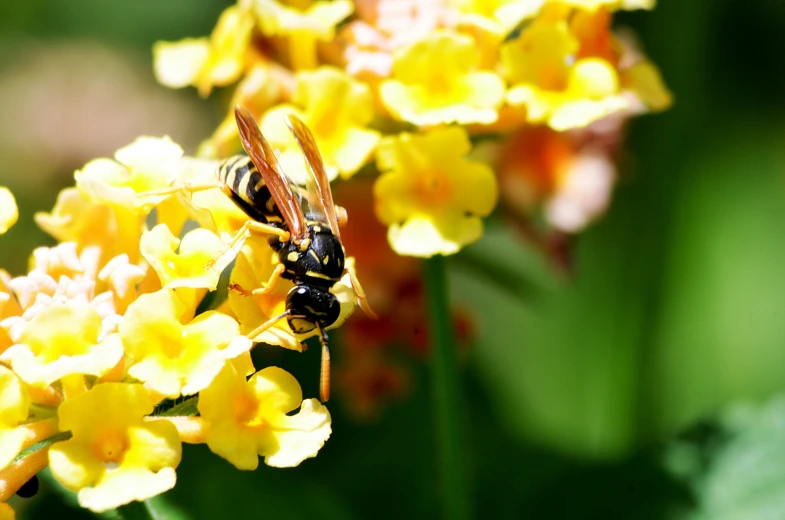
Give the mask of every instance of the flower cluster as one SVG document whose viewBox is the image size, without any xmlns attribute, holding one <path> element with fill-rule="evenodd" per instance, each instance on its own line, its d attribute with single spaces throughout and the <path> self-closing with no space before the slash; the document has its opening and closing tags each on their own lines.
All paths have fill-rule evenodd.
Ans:
<svg viewBox="0 0 785 520">
<path fill-rule="evenodd" d="M 290 467 L 316 455 L 331 433 L 329 411 L 315 399 L 304 399 L 295 377 L 277 367 L 255 369 L 249 352 L 256 341 L 301 350 L 300 340 L 283 320 L 258 338 L 246 335 L 283 307 L 286 293 L 256 297 L 227 297 L 227 285 L 219 286 L 222 267 L 237 258 L 229 278 L 253 286 L 272 274 L 271 249 L 249 241 L 226 253 L 224 244 L 247 220 L 213 181 L 218 161 L 189 158 L 171 139 L 143 137 L 109 157 L 91 161 L 75 174 L 76 185 L 61 191 L 53 211 L 35 215 L 37 223 L 60 243 L 34 250 L 28 274 L 14 278 L 0 271 L 0 501 L 4 501 L 46 464 L 59 482 L 77 493 L 80 505 L 99 512 L 136 500 L 144 500 L 174 487 L 182 442 L 202 443 L 240 469 L 256 469 L 260 455 L 269 466 Z M 0 229 L 7 230 L 18 217 L 12 195 L 4 187 L 0 192 Z M 225 265 L 211 267 L 214 259 L 221 256 Z M 184 189 L 201 182 L 200 191 Z"/>
<path fill-rule="evenodd" d="M 482 219 L 492 212 L 499 196 L 511 215 L 527 220 L 541 213 L 548 228 L 570 233 L 577 232 L 604 210 L 616 175 L 608 140 L 617 140 L 623 124 L 632 115 L 668 107 L 672 99 L 653 64 L 644 58 L 629 38 L 618 35 L 610 28 L 614 10 L 654 8 L 654 0 L 305 0 L 241 0 L 224 11 L 211 37 L 158 43 L 153 50 L 158 81 L 171 87 L 195 86 L 205 96 L 215 87 L 234 85 L 233 104 L 247 105 L 262 122 L 263 132 L 280 153 L 282 166 L 296 181 L 304 178 L 303 164 L 282 120 L 285 114 L 294 113 L 313 129 L 331 178 L 349 179 L 374 161 L 378 175 L 374 192 L 377 218 L 388 228 L 387 239 L 397 254 L 423 257 L 453 253 L 482 236 Z M 201 149 L 201 156 L 222 156 L 236 147 L 236 133 L 230 114 Z M 560 157 L 551 160 L 547 150 L 558 148 Z"/>
<path fill-rule="evenodd" d="M 357 409 L 373 411 L 373 403 L 404 392 L 408 379 L 400 364 L 390 361 L 386 345 L 416 345 L 427 327 L 422 321 L 422 295 L 417 264 L 409 258 L 453 254 L 482 237 L 484 221 L 498 205 L 508 221 L 528 239 L 552 253 L 551 259 L 564 263 L 566 236 L 579 232 L 606 210 L 616 178 L 615 157 L 626 122 L 635 115 L 666 109 L 673 101 L 656 68 L 642 53 L 629 33 L 611 28 L 617 10 L 654 9 L 654 0 L 242 0 L 224 10 L 211 36 L 155 44 L 153 51 L 155 72 L 160 83 L 173 88 L 192 86 L 204 97 L 220 86 L 232 89 L 228 115 L 196 154 L 204 158 L 223 158 L 239 148 L 231 107 L 245 105 L 261 123 L 262 132 L 273 145 L 284 170 L 297 183 L 307 176 L 298 149 L 283 121 L 287 114 L 295 114 L 312 129 L 341 204 L 351 216 L 343 234 L 347 250 L 358 258 L 357 269 L 382 320 L 370 323 L 361 318 L 349 322 L 344 346 L 353 350 L 338 371 L 338 389 L 344 388 Z M 243 285 L 260 281 L 251 265 L 243 265 Z"/>
<path fill-rule="evenodd" d="M 526 227 L 539 220 L 549 230 L 575 234 L 605 210 L 615 178 L 613 156 L 630 116 L 667 108 L 672 100 L 656 69 L 629 39 L 611 30 L 616 9 L 653 9 L 651 0 L 240 0 L 222 13 L 211 36 L 154 45 L 154 70 L 160 82 L 171 87 L 194 86 L 203 97 L 217 87 L 233 86 L 232 105 L 243 105 L 255 116 L 291 181 L 302 184 L 309 177 L 298 145 L 286 127 L 287 116 L 295 115 L 311 129 L 324 159 L 327 177 L 335 182 L 353 222 L 343 234 L 347 251 L 356 253 L 361 277 L 368 277 L 369 298 L 383 318 L 372 327 L 358 319 L 346 335 L 354 364 L 339 372 L 338 386 L 356 390 L 355 408 L 365 414 L 377 401 L 405 391 L 406 373 L 385 363 L 377 344 L 422 344 L 422 291 L 414 258 L 453 254 L 483 236 L 483 223 L 501 199 L 505 212 Z M 33 251 L 28 274 L 16 277 L 0 272 L 0 515 L 12 515 L 4 501 L 47 464 L 56 480 L 77 493 L 79 504 L 98 512 L 154 496 L 174 486 L 182 442 L 202 443 L 240 469 L 256 469 L 261 456 L 269 466 L 289 467 L 316 455 L 331 433 L 330 412 L 316 399 L 305 399 L 295 378 L 278 367 L 255 368 L 249 352 L 256 342 L 302 351 L 302 340 L 281 317 L 291 283 L 284 281 L 262 292 L 242 289 L 261 287 L 281 268 L 265 237 L 246 236 L 248 218 L 221 189 L 214 173 L 223 159 L 241 149 L 232 109 L 192 158 L 168 138 L 141 137 L 109 158 L 95 159 L 75 173 L 75 186 L 62 190 L 52 211 L 35 215 L 36 223 L 59 243 Z M 355 307 L 349 274 L 331 289 L 341 304 L 340 326 Z M 18 215 L 12 194 L 0 187 L 0 235 L 14 225 Z"/>
</svg>

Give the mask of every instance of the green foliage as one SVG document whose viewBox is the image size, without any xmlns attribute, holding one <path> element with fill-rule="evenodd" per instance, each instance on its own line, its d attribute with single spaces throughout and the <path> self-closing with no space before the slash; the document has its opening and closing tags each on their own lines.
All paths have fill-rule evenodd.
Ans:
<svg viewBox="0 0 785 520">
<path fill-rule="evenodd" d="M 785 407 L 785 398 L 781 395 L 761 404 L 738 404 L 730 407 L 722 416 L 717 427 L 695 439 L 676 442 L 669 449 L 667 460 L 672 472 L 690 483 L 694 491 L 696 505 L 689 518 L 693 520 L 724 520 L 729 519 L 759 520 L 777 519 L 785 517 Z"/>
</svg>

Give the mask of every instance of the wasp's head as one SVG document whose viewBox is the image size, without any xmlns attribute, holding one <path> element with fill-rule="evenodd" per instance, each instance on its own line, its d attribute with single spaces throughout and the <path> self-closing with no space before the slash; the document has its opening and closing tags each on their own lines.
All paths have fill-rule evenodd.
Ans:
<svg viewBox="0 0 785 520">
<path fill-rule="evenodd" d="M 309 285 L 297 285 L 289 291 L 286 301 L 286 307 L 290 314 L 288 322 L 293 332 L 297 334 L 304 334 L 312 331 L 319 326 L 323 329 L 335 323 L 340 314 L 340 304 L 335 296 L 328 290 Z"/>
</svg>

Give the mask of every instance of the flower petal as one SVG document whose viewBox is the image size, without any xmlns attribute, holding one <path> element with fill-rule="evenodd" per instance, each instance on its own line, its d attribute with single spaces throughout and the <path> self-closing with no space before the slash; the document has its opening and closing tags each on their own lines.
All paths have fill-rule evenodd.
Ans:
<svg viewBox="0 0 785 520">
<path fill-rule="evenodd" d="M 328 409 L 314 398 L 303 401 L 300 411 L 295 416 L 286 416 L 285 428 L 274 430 L 274 435 L 277 442 L 277 449 L 270 453 L 265 454 L 265 462 L 268 466 L 277 467 L 295 467 L 307 458 L 315 457 L 331 434 L 331 418 Z"/>
<path fill-rule="evenodd" d="M 208 37 L 201 38 L 190 38 L 175 42 L 158 41 L 153 46 L 154 72 L 157 81 L 163 85 L 173 88 L 180 88 L 194 84 L 200 71 L 208 58 L 210 50 Z"/>
<path fill-rule="evenodd" d="M 183 237 L 182 242 L 171 233 L 166 225 L 162 224 L 143 234 L 140 245 L 142 254 L 156 272 L 164 288 L 188 287 L 215 290 L 220 276 L 220 271 L 214 268 L 207 269 L 207 266 L 217 252 L 224 248 L 221 240 L 212 232 L 201 227 L 191 231 Z M 179 244 L 179 254 L 175 252 Z"/>
<path fill-rule="evenodd" d="M 18 209 L 13 195 L 8 188 L 0 186 L 0 234 L 7 232 L 16 222 L 18 219 Z"/>
</svg>

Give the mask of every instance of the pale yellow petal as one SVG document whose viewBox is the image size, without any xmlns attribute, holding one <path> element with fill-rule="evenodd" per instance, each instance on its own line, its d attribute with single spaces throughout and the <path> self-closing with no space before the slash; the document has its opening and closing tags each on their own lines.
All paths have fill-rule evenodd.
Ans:
<svg viewBox="0 0 785 520">
<path fill-rule="evenodd" d="M 0 187 L 0 235 L 6 232 L 18 221 L 18 210 L 14 196 L 6 187 Z"/>
<path fill-rule="evenodd" d="M 649 61 L 645 60 L 634 65 L 623 72 L 623 87 L 631 91 L 649 110 L 657 112 L 665 110 L 671 106 L 673 102 L 673 96 L 666 86 L 658 69 L 654 64 Z"/>
<path fill-rule="evenodd" d="M 430 257 L 436 254 L 449 255 L 458 252 L 462 246 L 476 241 L 482 234 L 482 221 L 478 218 L 460 219 L 456 222 L 449 222 L 446 218 L 436 221 L 432 218 L 424 215 L 413 215 L 403 225 L 393 224 L 388 231 L 388 240 L 393 250 L 402 255 L 420 257 Z"/>
<path fill-rule="evenodd" d="M 7 428 L 0 426 L 0 470 L 9 465 L 20 453 L 27 438 L 27 434 L 23 429 L 17 428 Z"/>
<path fill-rule="evenodd" d="M 300 411 L 295 416 L 286 416 L 285 429 L 274 429 L 273 433 L 277 441 L 277 450 L 265 455 L 265 463 L 270 466 L 277 467 L 293 467 L 298 465 L 307 458 L 315 457 L 331 434 L 331 418 L 328 409 L 314 398 L 303 401 Z"/>
<path fill-rule="evenodd" d="M 299 383 L 291 374 L 278 367 L 267 367 L 253 375 L 247 383 L 254 388 L 254 393 L 263 404 L 264 409 L 275 410 L 286 413 L 297 408 L 302 403 L 302 392 Z"/>
<path fill-rule="evenodd" d="M 183 237 L 182 242 L 172 235 L 167 226 L 162 224 L 143 234 L 140 245 L 141 253 L 157 273 L 163 287 L 168 288 L 182 287 L 216 289 L 221 270 L 214 268 L 207 268 L 208 263 L 212 260 L 215 254 L 223 248 L 221 240 L 212 232 L 201 227 L 191 231 Z M 175 252 L 179 245 L 179 252 Z"/>
<path fill-rule="evenodd" d="M 97 485 L 93 487 L 86 487 L 79 490 L 77 496 L 79 505 L 95 512 L 103 512 L 134 501 L 142 501 L 160 494 L 174 487 L 176 483 L 176 474 L 174 468 L 168 467 L 155 472 L 139 469 L 132 471 L 119 471 L 110 473 Z"/>
<path fill-rule="evenodd" d="M 92 455 L 89 445 L 71 439 L 53 444 L 49 451 L 49 462 L 52 473 L 59 483 L 71 490 L 78 490 L 97 480 L 106 468 Z"/>
<path fill-rule="evenodd" d="M 175 42 L 158 41 L 153 46 L 154 68 L 155 76 L 158 82 L 171 88 L 180 88 L 194 84 L 199 73 L 208 58 L 209 52 L 209 38 L 190 38 Z"/>
</svg>

